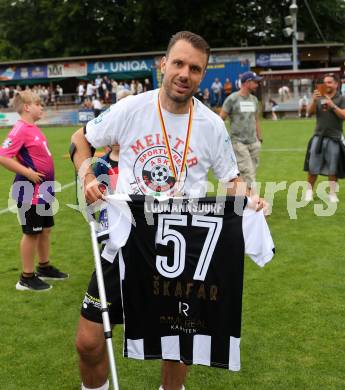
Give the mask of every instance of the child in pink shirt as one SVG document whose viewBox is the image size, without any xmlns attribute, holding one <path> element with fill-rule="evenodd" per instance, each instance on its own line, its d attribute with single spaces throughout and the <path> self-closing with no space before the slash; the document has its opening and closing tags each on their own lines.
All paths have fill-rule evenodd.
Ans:
<svg viewBox="0 0 345 390">
<path fill-rule="evenodd" d="M 14 99 L 13 106 L 22 118 L 17 121 L 0 148 L 0 164 L 9 170 L 16 173 L 12 189 L 12 196 L 17 203 L 19 218 L 22 227 L 23 235 L 20 245 L 20 250 L 22 262 L 22 272 L 16 286 L 17 290 L 45 291 L 52 287 L 42 279 L 52 279 L 59 280 L 66 279 L 68 275 L 60 271 L 49 263 L 50 234 L 51 228 L 54 224 L 52 205 L 54 198 L 54 164 L 45 136 L 34 123 L 42 117 L 42 109 L 40 98 L 28 89 L 17 94 Z M 36 274 L 34 270 L 34 263 L 36 251 L 38 255 L 38 265 Z"/>
</svg>

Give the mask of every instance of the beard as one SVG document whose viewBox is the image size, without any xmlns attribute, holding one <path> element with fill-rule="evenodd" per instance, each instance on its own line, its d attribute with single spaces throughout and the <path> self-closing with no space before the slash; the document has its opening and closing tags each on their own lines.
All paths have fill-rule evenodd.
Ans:
<svg viewBox="0 0 345 390">
<path fill-rule="evenodd" d="M 163 84 L 162 85 L 164 89 L 166 94 L 170 99 L 176 103 L 182 104 L 187 102 L 189 101 L 191 97 L 193 97 L 197 90 L 197 88 L 191 89 L 189 92 L 184 95 L 179 95 L 174 93 L 171 87 L 164 82 L 164 78 L 163 80 Z"/>
<path fill-rule="evenodd" d="M 255 94 L 258 88 L 256 87 L 252 88 L 250 88 L 249 91 L 251 94 Z"/>
</svg>

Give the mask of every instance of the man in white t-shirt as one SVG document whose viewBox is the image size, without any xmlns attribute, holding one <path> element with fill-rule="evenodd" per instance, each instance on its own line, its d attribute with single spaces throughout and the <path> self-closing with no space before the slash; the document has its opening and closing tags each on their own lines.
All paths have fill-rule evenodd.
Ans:
<svg viewBox="0 0 345 390">
<path fill-rule="evenodd" d="M 214 81 L 211 86 L 211 89 L 214 95 L 214 102 L 217 107 L 221 105 L 222 103 L 222 98 L 223 86 L 219 79 L 215 77 Z"/>
<path fill-rule="evenodd" d="M 202 196 L 206 194 L 208 172 L 211 168 L 220 181 L 230 183 L 229 194 L 234 194 L 239 188 L 238 170 L 230 139 L 222 120 L 199 101 L 193 98 L 204 76 L 210 51 L 209 46 L 202 37 L 187 31 L 176 33 L 170 40 L 166 54 L 161 63 L 163 78 L 162 88 L 137 95 L 125 98 L 95 119 L 88 123 L 84 129 L 79 129 L 72 137 L 72 151 L 71 156 L 83 184 L 86 198 L 89 204 L 105 198 L 90 166 L 80 171 L 83 162 L 91 157 L 91 146 L 95 148 L 112 144 L 120 144 L 119 171 L 116 193 L 157 195 L 162 194 L 170 196 L 181 194 L 188 196 Z M 77 347 L 80 357 L 80 369 L 83 382 L 83 389 L 108 389 L 108 364 L 102 322 L 88 319 L 82 315 L 79 323 L 77 339 Z M 183 383 L 187 372 L 186 366 L 178 362 L 163 361 L 162 390 L 177 390 L 184 389 Z M 258 200 L 257 209 L 263 208 L 263 200 Z"/>
</svg>

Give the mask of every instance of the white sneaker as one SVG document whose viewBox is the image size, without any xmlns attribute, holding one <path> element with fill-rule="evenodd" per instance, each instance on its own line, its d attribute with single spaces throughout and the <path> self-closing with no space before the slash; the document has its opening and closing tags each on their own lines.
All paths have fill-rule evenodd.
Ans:
<svg viewBox="0 0 345 390">
<path fill-rule="evenodd" d="M 312 189 L 307 189 L 305 195 L 305 201 L 309 202 L 313 200 L 313 193 Z"/>
<path fill-rule="evenodd" d="M 335 203 L 339 202 L 339 199 L 336 194 L 329 194 L 329 200 L 331 203 Z"/>
</svg>

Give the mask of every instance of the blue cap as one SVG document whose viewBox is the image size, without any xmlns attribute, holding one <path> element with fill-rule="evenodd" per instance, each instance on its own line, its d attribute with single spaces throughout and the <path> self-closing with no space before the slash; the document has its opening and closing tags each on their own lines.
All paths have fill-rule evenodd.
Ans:
<svg viewBox="0 0 345 390">
<path fill-rule="evenodd" d="M 243 73 L 240 80 L 241 80 L 242 84 L 243 83 L 247 81 L 258 81 L 262 80 L 262 77 L 260 77 L 254 72 L 249 71 L 244 73 Z"/>
</svg>

